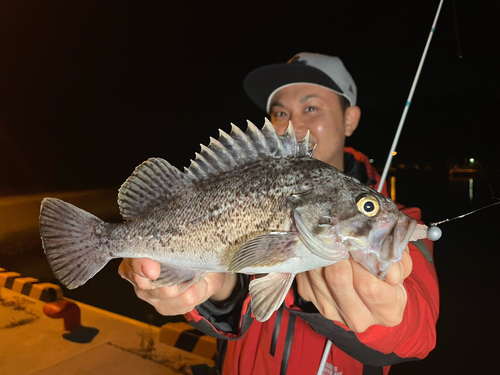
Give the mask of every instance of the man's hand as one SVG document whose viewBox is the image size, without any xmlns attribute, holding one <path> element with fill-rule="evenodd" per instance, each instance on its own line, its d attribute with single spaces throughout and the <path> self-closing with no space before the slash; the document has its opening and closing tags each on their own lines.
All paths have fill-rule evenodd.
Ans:
<svg viewBox="0 0 500 375">
<path fill-rule="evenodd" d="M 393 266 L 383 281 L 374 276 L 351 258 L 337 263 L 331 266 L 301 273 L 296 276 L 299 294 L 306 300 L 311 301 L 323 316 L 331 320 L 340 321 L 356 332 L 362 332 L 372 325 L 395 326 L 401 322 L 407 299 L 406 291 L 402 283 L 412 270 L 412 261 L 408 251 L 404 251 L 401 261 Z M 138 297 L 154 306 L 161 315 L 178 315 L 187 313 L 208 299 L 214 302 L 223 301 L 230 296 L 236 284 L 236 274 L 216 273 L 208 273 L 203 279 L 178 295 L 176 286 L 170 287 L 152 288 L 151 283 L 160 275 L 160 264 L 150 259 L 124 259 L 119 268 L 120 275 L 132 283 Z"/>
<path fill-rule="evenodd" d="M 154 306 L 160 314 L 170 316 L 184 314 L 194 309 L 194 307 L 204 302 L 210 298 L 215 302 L 226 299 L 230 296 L 233 289 L 236 283 L 236 275 L 223 273 L 210 273 L 206 275 L 204 279 L 193 285 L 179 295 L 177 286 L 153 288 L 150 283 L 157 279 L 160 274 L 160 264 L 154 260 L 148 259 L 133 259 L 127 258 L 122 261 L 118 271 L 121 276 L 132 283 L 138 297 Z"/>
<path fill-rule="evenodd" d="M 406 291 L 403 285 L 403 281 L 412 271 L 412 261 L 407 248 L 403 253 L 402 260 L 393 266 L 383 281 L 374 276 L 361 265 L 351 258 L 327 267 L 308 271 L 297 275 L 298 293 L 306 300 L 312 302 L 323 316 L 331 320 L 340 321 L 355 332 L 363 332 L 369 327 L 376 324 L 390 327 L 398 325 L 402 319 L 407 299 Z"/>
</svg>

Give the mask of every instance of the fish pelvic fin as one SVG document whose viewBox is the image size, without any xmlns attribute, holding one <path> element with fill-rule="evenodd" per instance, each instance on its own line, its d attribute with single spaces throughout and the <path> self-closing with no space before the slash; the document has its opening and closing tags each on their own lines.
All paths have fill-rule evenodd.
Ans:
<svg viewBox="0 0 500 375">
<path fill-rule="evenodd" d="M 126 220 L 132 220 L 137 218 L 155 206 L 160 202 L 167 199 L 189 184 L 186 179 L 183 173 L 163 159 L 159 158 L 150 158 L 136 168 L 130 177 L 124 182 L 119 190 L 118 201 L 121 215 Z"/>
<path fill-rule="evenodd" d="M 304 139 L 298 142 L 291 122 L 283 135 L 278 135 L 270 121 L 266 119 L 262 129 L 258 129 L 254 124 L 248 121 L 246 133 L 232 123 L 230 135 L 219 129 L 219 140 L 211 138 L 208 147 L 201 145 L 201 153 L 196 153 L 196 157 L 185 171 L 186 180 L 194 182 L 211 178 L 232 170 L 261 161 L 271 159 L 310 157 L 309 144 L 309 131 Z"/>
<path fill-rule="evenodd" d="M 249 285 L 249 290 L 251 297 L 251 301 L 250 305 L 254 316 L 260 322 L 266 322 L 271 316 L 282 304 L 294 280 L 295 274 L 287 273 L 270 273 L 263 277 L 252 280 Z"/>
<path fill-rule="evenodd" d="M 228 268 L 228 272 L 238 272 L 248 267 L 269 267 L 283 263 L 291 258 L 295 257 L 294 247 L 298 238 L 298 232 L 273 232 L 258 236 L 246 242 L 241 248 L 237 250 Z"/>
<path fill-rule="evenodd" d="M 66 202 L 56 198 L 46 198 L 42 201 L 39 221 L 42 243 L 47 259 L 52 270 L 57 279 L 70 289 L 76 288 L 84 284 L 105 266 L 113 257 L 98 249 L 100 244 L 96 239 L 96 234 L 103 230 L 104 222 L 95 216 Z"/>
</svg>

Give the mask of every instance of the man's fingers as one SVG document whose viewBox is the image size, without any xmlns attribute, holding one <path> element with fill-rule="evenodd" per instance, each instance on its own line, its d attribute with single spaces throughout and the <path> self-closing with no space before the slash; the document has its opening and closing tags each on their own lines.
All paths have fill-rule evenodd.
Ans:
<svg viewBox="0 0 500 375">
<path fill-rule="evenodd" d="M 140 290 L 136 289 L 136 293 L 140 298 L 153 305 L 160 314 L 165 315 L 175 315 L 184 314 L 192 310 L 196 306 L 202 303 L 209 297 L 208 284 L 203 280 L 188 288 L 187 290 L 180 294 L 177 294 L 177 287 L 167 287 L 157 288 L 150 290 Z"/>
<path fill-rule="evenodd" d="M 161 271 L 161 267 L 159 262 L 146 258 L 141 258 L 135 259 L 127 258 L 126 262 L 138 276 L 147 278 L 152 281 L 156 280 L 159 276 Z"/>
<path fill-rule="evenodd" d="M 150 288 L 152 287 L 145 287 L 142 284 L 146 279 L 149 284 L 150 280 L 137 275 L 132 271 L 132 279 L 136 280 L 135 291 L 138 297 L 154 306 L 159 313 L 163 315 L 175 315 L 184 314 L 190 311 L 196 306 L 204 302 L 220 289 L 226 279 L 226 274 L 212 273 L 207 274 L 205 278 L 194 284 L 183 292 L 179 294 L 179 290 L 178 286 Z"/>
<path fill-rule="evenodd" d="M 353 280 L 352 263 L 351 258 L 336 263 L 332 265 L 325 268 L 326 272 L 325 274 L 327 282 L 333 287 L 338 290 L 348 291 L 352 291 L 352 278 Z"/>
<path fill-rule="evenodd" d="M 413 266 L 413 262 L 409 252 L 409 248 L 407 247 L 403 254 L 402 262 L 404 271 L 403 280 L 405 279 L 411 274 Z"/>
<path fill-rule="evenodd" d="M 135 286 L 137 286 L 137 282 L 141 283 L 145 283 L 150 280 L 143 277 L 141 277 L 136 273 L 132 267 L 130 262 L 128 261 L 131 259 L 124 259 L 121 263 L 118 270 L 119 275 L 124 279 L 128 281 Z M 141 287 L 145 286 L 146 284 L 145 285 L 141 285 Z M 141 281 L 142 278 L 145 281 Z"/>
<path fill-rule="evenodd" d="M 325 277 L 326 268 L 320 268 L 301 273 L 296 276 L 299 295 L 304 299 L 313 303 L 321 314 L 328 319 L 332 320 L 339 321 L 345 324 L 345 320 L 343 318 L 327 284 Z"/>
<path fill-rule="evenodd" d="M 313 302 L 323 316 L 329 319 L 340 321 L 356 332 L 362 332 L 374 324 L 378 324 L 391 327 L 399 324 L 402 318 L 407 298 L 406 291 L 402 283 L 407 276 L 411 273 L 412 263 L 409 253 L 405 251 L 400 262 L 394 265 L 384 280 L 380 279 L 372 274 L 352 258 L 321 269 L 308 271 L 297 275 L 298 293 L 305 299 Z"/>
<path fill-rule="evenodd" d="M 354 286 L 359 297 L 366 309 L 372 317 L 372 322 L 365 327 L 359 326 L 358 328 L 362 331 L 372 324 L 379 324 L 390 327 L 399 324 L 402 318 L 404 309 L 406 305 L 406 291 L 401 282 L 394 286 L 389 284 L 385 281 L 379 279 L 367 271 L 360 264 L 353 264 L 354 280 Z M 394 271 L 399 273 L 399 276 L 402 280 L 402 272 L 399 268 Z"/>
<path fill-rule="evenodd" d="M 408 277 L 412 270 L 412 260 L 410 255 L 408 251 L 404 251 L 402 255 L 401 261 L 395 264 L 389 271 L 386 276 L 385 281 L 388 285 L 395 286 L 400 284 Z"/>
<path fill-rule="evenodd" d="M 145 258 L 136 259 L 126 258 L 120 264 L 118 271 L 121 277 L 131 282 L 135 286 L 141 289 L 146 289 L 148 290 L 152 288 L 151 283 L 159 277 L 161 270 L 160 264 L 156 261 Z"/>
<path fill-rule="evenodd" d="M 364 323 L 371 319 L 371 314 L 358 294 L 355 284 L 355 278 L 360 276 L 365 279 L 373 277 L 371 273 L 365 269 L 351 258 L 343 261 L 331 266 L 325 268 L 325 276 L 339 312 L 349 328 L 356 332 L 363 332 L 366 328 Z M 356 267 L 360 267 L 366 274 L 355 273 Z"/>
<path fill-rule="evenodd" d="M 161 267 L 159 262 L 150 259 L 144 258 L 142 259 L 137 259 L 137 262 L 134 262 L 134 269 L 139 276 L 143 275 L 154 282 L 160 275 L 161 271 Z"/>
</svg>

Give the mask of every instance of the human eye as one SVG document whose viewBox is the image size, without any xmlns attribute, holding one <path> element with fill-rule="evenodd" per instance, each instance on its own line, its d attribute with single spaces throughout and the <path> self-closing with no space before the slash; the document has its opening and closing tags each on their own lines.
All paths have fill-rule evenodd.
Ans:
<svg viewBox="0 0 500 375">
<path fill-rule="evenodd" d="M 317 107 L 313 106 L 307 106 L 306 108 L 305 106 L 304 112 L 313 112 L 317 110 Z"/>
<path fill-rule="evenodd" d="M 276 109 L 272 111 L 271 111 L 270 115 L 272 123 L 276 122 L 285 121 L 288 117 L 288 113 L 282 110 Z"/>
<path fill-rule="evenodd" d="M 275 117 L 285 117 L 286 115 L 287 114 L 283 111 L 274 111 L 272 115 Z"/>
</svg>

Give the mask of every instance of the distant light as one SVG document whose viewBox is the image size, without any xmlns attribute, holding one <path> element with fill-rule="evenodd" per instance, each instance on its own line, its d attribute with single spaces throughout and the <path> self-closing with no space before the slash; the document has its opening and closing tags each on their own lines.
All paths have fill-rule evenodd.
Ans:
<svg viewBox="0 0 500 375">
<path fill-rule="evenodd" d="M 390 189 L 391 200 L 396 201 L 396 177 L 394 176 L 392 176 L 390 182 L 391 180 Z"/>
<path fill-rule="evenodd" d="M 374 163 L 374 159 L 371 159 L 369 160 L 372 165 Z"/>
<path fill-rule="evenodd" d="M 397 155 L 397 151 L 393 151 L 392 155 L 394 156 Z"/>
<path fill-rule="evenodd" d="M 474 158 L 470 158 L 470 163 L 474 163 L 475 161 L 475 159 Z"/>
<path fill-rule="evenodd" d="M 474 183 L 473 178 L 470 178 L 469 181 L 469 198 L 471 204 L 473 200 Z"/>
</svg>

